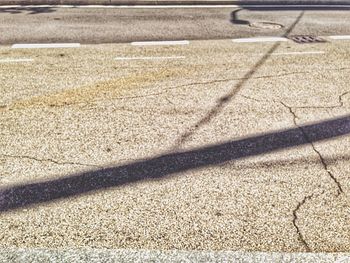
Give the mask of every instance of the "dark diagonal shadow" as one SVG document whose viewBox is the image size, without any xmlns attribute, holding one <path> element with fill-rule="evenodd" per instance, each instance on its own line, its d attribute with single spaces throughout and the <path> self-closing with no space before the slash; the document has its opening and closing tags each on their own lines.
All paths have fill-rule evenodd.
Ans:
<svg viewBox="0 0 350 263">
<path fill-rule="evenodd" d="M 196 149 L 188 151 L 172 153 L 144 160 L 137 161 L 129 164 L 78 174 L 63 178 L 54 180 L 10 187 L 4 189 L 0 189 L 0 211 L 5 211 L 21 207 L 79 195 L 93 191 L 106 189 L 144 180 L 158 178 L 163 178 L 178 173 L 214 165 L 218 165 L 226 162 L 290 148 L 314 142 L 333 138 L 344 135 L 350 134 L 350 114 L 343 117 L 303 126 L 296 128 L 245 138 L 220 144 Z M 308 138 L 304 137 L 304 133 L 308 133 Z"/>
<path fill-rule="evenodd" d="M 201 119 L 191 127 L 186 132 L 182 134 L 176 142 L 174 146 L 175 149 L 190 139 L 195 132 L 197 130 L 204 125 L 208 123 L 223 110 L 224 107 L 237 95 L 247 82 L 257 71 L 266 61 L 271 55 L 281 44 L 280 42 L 276 42 L 264 55 L 243 77 L 227 94 L 219 99 L 214 107 Z M 304 15 L 304 11 L 302 11 L 295 20 L 293 24 L 287 29 L 283 35 L 284 37 L 288 36 L 299 22 Z"/>
</svg>

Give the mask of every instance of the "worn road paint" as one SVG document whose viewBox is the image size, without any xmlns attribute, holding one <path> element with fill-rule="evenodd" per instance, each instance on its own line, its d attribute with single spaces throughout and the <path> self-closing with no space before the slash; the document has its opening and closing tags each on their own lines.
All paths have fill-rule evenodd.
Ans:
<svg viewBox="0 0 350 263">
<path fill-rule="evenodd" d="M 264 42 L 275 42 L 288 41 L 288 39 L 283 37 L 256 37 L 254 38 L 246 38 L 232 39 L 233 42 L 238 43 L 247 43 Z"/>
<path fill-rule="evenodd" d="M 117 60 L 156 60 L 173 59 L 182 59 L 186 57 L 184 56 L 174 56 L 172 57 L 118 57 L 114 59 Z"/>
<path fill-rule="evenodd" d="M 304 52 L 283 52 L 271 53 L 271 55 L 301 55 L 316 54 L 323 54 L 326 52 L 322 51 L 306 51 Z"/>
<path fill-rule="evenodd" d="M 337 35 L 333 36 L 329 36 L 330 39 L 339 40 L 350 40 L 350 35 Z"/>
<path fill-rule="evenodd" d="M 45 44 L 16 44 L 12 45 L 12 48 L 23 49 L 40 48 L 75 48 L 80 47 L 80 44 L 78 43 L 49 43 Z"/>
<path fill-rule="evenodd" d="M 183 40 L 179 41 L 149 41 L 135 42 L 131 42 L 131 45 L 138 46 L 143 46 L 160 45 L 185 45 L 189 44 L 189 41 L 187 40 Z"/>
<path fill-rule="evenodd" d="M 35 60 L 33 59 L 29 59 L 23 58 L 25 59 L 0 59 L 0 63 L 8 63 L 23 62 L 31 62 Z"/>
</svg>

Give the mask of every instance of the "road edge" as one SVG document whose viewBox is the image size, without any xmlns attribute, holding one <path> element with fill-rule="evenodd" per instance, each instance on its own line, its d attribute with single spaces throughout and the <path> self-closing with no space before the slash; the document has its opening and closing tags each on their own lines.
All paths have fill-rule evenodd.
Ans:
<svg viewBox="0 0 350 263">
<path fill-rule="evenodd" d="M 2 248 L 0 251 L 0 262 L 92 262 L 253 262 L 265 262 L 269 263 L 280 262 L 298 262 L 321 263 L 336 262 L 340 263 L 345 262 L 349 262 L 350 258 L 350 253 L 290 253 L 268 252 L 221 251 L 204 251 L 162 250 L 110 249 L 91 249 L 87 248 L 77 249 L 46 249 L 24 248 L 12 248 L 6 249 Z"/>
</svg>

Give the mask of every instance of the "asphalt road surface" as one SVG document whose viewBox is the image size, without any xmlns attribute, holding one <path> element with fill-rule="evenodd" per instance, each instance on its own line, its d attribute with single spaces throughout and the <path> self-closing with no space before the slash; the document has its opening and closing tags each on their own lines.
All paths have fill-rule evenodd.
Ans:
<svg viewBox="0 0 350 263">
<path fill-rule="evenodd" d="M 32 48 L 37 46 L 0 45 L 0 251 L 5 262 L 23 247 L 32 253 L 50 257 L 49 249 L 73 249 L 60 255 L 69 258 L 77 255 L 74 249 L 98 249 L 82 251 L 82 256 L 100 253 L 121 257 L 126 253 L 142 253 L 151 259 L 158 255 L 208 259 L 216 251 L 282 252 L 287 253 L 307 252 L 332 253 L 349 252 L 350 244 L 350 150 L 350 93 L 349 84 L 350 62 L 350 36 L 343 35 L 348 28 L 345 17 L 341 27 L 338 15 L 324 20 L 314 27 L 326 31 L 321 25 L 328 22 L 330 31 L 324 42 L 300 44 L 285 38 L 272 38 L 205 40 L 173 42 L 154 42 L 73 45 L 69 47 Z M 23 34 L 12 32 L 14 39 L 7 42 L 57 42 L 52 39 L 32 39 L 50 25 L 44 17 L 53 16 L 55 12 L 30 15 L 22 13 L 11 15 L 7 13 L 2 16 L 38 19 L 43 16 L 37 28 L 21 24 L 10 28 L 28 36 L 19 41 Z M 295 10 L 283 18 L 288 23 L 276 36 L 297 35 L 308 20 L 317 13 Z M 84 12 L 121 12 L 120 10 L 58 9 L 57 13 Z M 253 254 L 272 261 L 286 254 Z M 216 256 L 232 258 L 238 254 L 228 252 Z M 70 20 L 85 20 L 85 16 L 72 15 Z M 118 250 L 118 254 L 100 251 L 105 248 Z M 249 11 L 244 11 L 239 19 L 247 19 Z M 177 254 L 165 250 L 179 250 L 188 251 Z M 215 16 L 220 9 L 207 9 Z M 234 27 L 247 27 L 250 33 L 250 26 L 227 24 Z M 75 43 L 82 39 L 76 35 Z"/>
<path fill-rule="evenodd" d="M 35 8 L 18 7 L 16 8 L 0 8 L 0 44 L 56 42 L 103 43 L 115 43 L 150 40 L 213 39 L 223 39 L 240 37 L 280 35 L 292 24 L 302 9 L 306 11 L 303 18 L 293 30 L 293 34 L 338 35 L 350 34 L 350 11 L 349 7 L 312 7 L 308 8 L 290 7 L 264 8 L 243 7 L 217 8 L 175 8 L 157 9 L 79 8 L 61 8 L 51 7 Z M 260 24 L 262 22 L 273 23 L 272 25 Z"/>
</svg>

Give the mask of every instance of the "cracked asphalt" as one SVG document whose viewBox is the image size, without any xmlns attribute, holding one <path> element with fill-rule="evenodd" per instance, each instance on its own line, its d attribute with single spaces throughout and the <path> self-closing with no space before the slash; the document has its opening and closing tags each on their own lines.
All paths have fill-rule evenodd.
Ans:
<svg viewBox="0 0 350 263">
<path fill-rule="evenodd" d="M 0 47 L 0 58 L 33 58 L 33 62 L 1 63 L 0 130 L 0 248 L 88 248 L 270 251 L 289 252 L 349 252 L 350 244 L 350 150 L 350 94 L 349 83 L 350 61 L 350 42 L 344 41 L 302 45 L 291 42 L 280 43 L 273 54 L 267 54 L 274 43 L 234 43 L 229 40 L 193 41 L 187 46 L 157 46 L 137 47 L 126 44 L 88 45 L 78 49 L 13 50 L 8 47 Z M 158 60 L 115 60 L 116 57 L 156 57 L 178 56 L 183 58 Z M 301 53 L 311 51 L 323 51 L 318 54 Z"/>
</svg>

